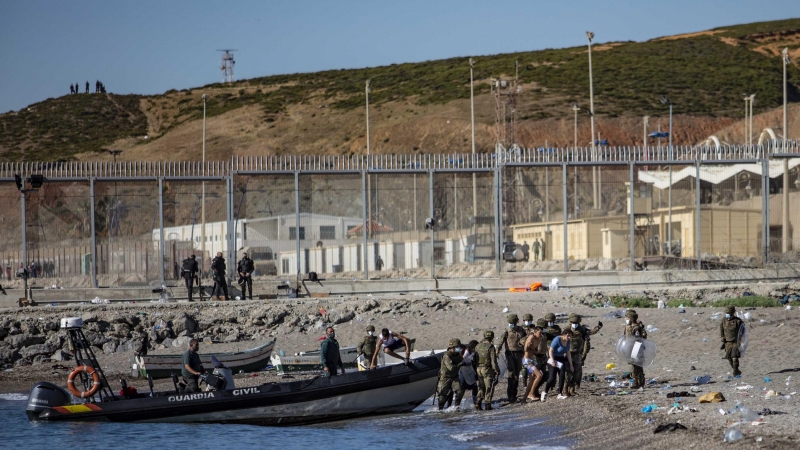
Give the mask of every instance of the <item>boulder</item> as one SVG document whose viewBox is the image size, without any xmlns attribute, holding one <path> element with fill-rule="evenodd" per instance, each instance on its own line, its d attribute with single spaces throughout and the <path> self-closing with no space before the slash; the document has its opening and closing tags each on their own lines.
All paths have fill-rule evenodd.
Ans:
<svg viewBox="0 0 800 450">
<path fill-rule="evenodd" d="M 53 361 L 58 361 L 60 362 L 67 361 L 71 360 L 72 356 L 68 353 L 61 350 L 58 350 L 50 356 L 50 360 Z"/>
<path fill-rule="evenodd" d="M 28 334 L 16 334 L 5 339 L 5 343 L 6 342 L 10 344 L 17 349 L 21 349 L 21 348 L 39 344 L 43 344 L 46 340 L 44 336 L 35 336 Z"/>
<path fill-rule="evenodd" d="M 343 323 L 348 322 L 354 319 L 356 315 L 354 311 L 345 311 L 344 313 L 340 313 L 337 311 L 332 311 L 328 316 L 329 321 L 335 324 L 339 324 Z"/>
<path fill-rule="evenodd" d="M 110 334 L 115 337 L 120 338 L 128 338 L 130 335 L 131 329 L 128 324 L 123 322 L 124 323 L 114 323 L 112 326 L 112 330 Z"/>
<path fill-rule="evenodd" d="M 36 355 L 32 360 L 32 364 L 36 365 L 38 364 L 47 363 L 51 362 L 48 355 Z"/>
<path fill-rule="evenodd" d="M 3 346 L 0 349 L 0 366 L 3 365 L 12 363 L 20 358 L 18 351 L 14 348 Z"/>
<path fill-rule="evenodd" d="M 85 331 L 84 334 L 86 338 L 92 346 L 100 347 L 104 344 L 109 341 L 109 338 L 101 333 L 97 332 L 89 331 Z"/>
<path fill-rule="evenodd" d="M 60 327 L 58 323 L 50 321 L 45 324 L 44 329 L 47 331 L 58 331 Z"/>
<path fill-rule="evenodd" d="M 171 346 L 180 348 L 185 349 L 183 348 L 188 348 L 188 344 L 189 342 L 192 338 L 184 335 L 173 340 L 172 339 Z M 166 339 L 164 342 L 165 346 L 166 344 Z"/>
<path fill-rule="evenodd" d="M 615 270 L 616 266 L 616 265 L 613 259 L 605 258 L 603 258 L 599 260 L 597 269 L 603 271 L 611 271 Z"/>
<path fill-rule="evenodd" d="M 88 323 L 97 322 L 98 318 L 96 314 L 92 313 L 86 313 L 81 316 L 81 317 L 84 323 Z"/>
<path fill-rule="evenodd" d="M 39 344 L 27 346 L 19 350 L 20 355 L 25 358 L 31 358 L 37 355 L 49 355 L 59 349 L 59 346 L 55 345 L 52 343 L 42 343 L 44 344 Z"/>
<path fill-rule="evenodd" d="M 5 328 L 0 328 L 0 341 L 9 335 L 9 330 Z"/>
<path fill-rule="evenodd" d="M 118 345 L 115 340 L 114 342 L 113 340 L 108 342 L 103 345 L 103 352 L 106 354 L 113 354 L 117 349 Z"/>
<path fill-rule="evenodd" d="M 595 259 L 586 260 L 584 270 L 590 271 L 588 270 L 598 270 L 599 266 L 599 261 Z"/>
</svg>

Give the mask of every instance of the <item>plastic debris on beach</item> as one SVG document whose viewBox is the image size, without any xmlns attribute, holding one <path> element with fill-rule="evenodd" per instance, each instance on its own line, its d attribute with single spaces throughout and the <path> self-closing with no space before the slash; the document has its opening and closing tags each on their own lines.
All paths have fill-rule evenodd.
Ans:
<svg viewBox="0 0 800 450">
<path fill-rule="evenodd" d="M 651 326 L 653 325 L 648 324 L 646 327 L 646 331 L 649 333 L 651 333 L 658 332 L 659 330 L 658 328 Z"/>
<path fill-rule="evenodd" d="M 617 367 L 615 363 L 609 363 L 605 366 L 606 368 L 606 370 L 611 370 Z"/>
<path fill-rule="evenodd" d="M 654 404 L 648 404 L 642 408 L 642 412 L 645 413 L 649 413 L 658 409 L 658 406 Z"/>
<path fill-rule="evenodd" d="M 709 383 L 711 376 L 709 375 L 705 375 L 703 376 L 699 376 L 694 379 L 700 385 Z"/>
<path fill-rule="evenodd" d="M 725 433 L 723 437 L 726 442 L 735 442 L 740 440 L 744 437 L 741 431 L 735 428 L 729 428 Z"/>
</svg>

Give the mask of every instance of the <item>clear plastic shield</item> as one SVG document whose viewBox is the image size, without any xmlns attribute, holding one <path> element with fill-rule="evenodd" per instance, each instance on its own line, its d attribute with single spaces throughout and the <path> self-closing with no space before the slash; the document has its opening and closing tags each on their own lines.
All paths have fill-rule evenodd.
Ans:
<svg viewBox="0 0 800 450">
<path fill-rule="evenodd" d="M 648 367 L 654 362 L 657 348 L 653 341 L 632 336 L 621 336 L 616 346 L 616 355 L 624 362 L 642 367 Z"/>
<path fill-rule="evenodd" d="M 497 356 L 497 360 L 499 371 L 498 379 L 504 379 L 506 376 L 508 371 L 507 366 L 507 361 L 504 351 Z"/>
<path fill-rule="evenodd" d="M 740 326 L 738 333 L 737 341 L 739 352 L 740 357 L 744 357 L 746 349 L 747 349 L 749 336 L 748 331 L 746 326 L 743 322 Z"/>
</svg>

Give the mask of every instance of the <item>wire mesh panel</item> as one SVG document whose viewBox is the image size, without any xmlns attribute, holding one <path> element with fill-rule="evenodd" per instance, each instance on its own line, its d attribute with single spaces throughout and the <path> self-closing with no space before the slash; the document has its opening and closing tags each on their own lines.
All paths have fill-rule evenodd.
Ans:
<svg viewBox="0 0 800 450">
<path fill-rule="evenodd" d="M 94 187 L 95 228 L 98 282 L 100 286 L 121 286 L 142 284 L 146 285 L 160 279 L 160 270 L 158 264 L 160 254 L 157 241 L 153 241 L 154 231 L 158 229 L 158 183 L 154 181 L 97 181 Z"/>
<path fill-rule="evenodd" d="M 0 227 L 2 227 L 2 239 L 0 239 L 0 275 L 1 283 L 5 288 L 12 284 L 16 285 L 16 273 L 19 266 L 23 261 L 22 257 L 21 202 L 21 195 L 14 182 L 2 182 L 0 186 L 0 204 L 2 208 L 0 214 Z"/>
<path fill-rule="evenodd" d="M 238 236 L 236 246 L 239 259 L 245 251 L 254 262 L 255 270 L 253 276 L 254 280 L 289 280 L 296 272 L 296 215 L 294 174 L 263 174 L 261 175 L 236 175 L 234 181 L 234 215 Z"/>
<path fill-rule="evenodd" d="M 460 172 L 458 173 L 434 173 L 433 211 L 434 227 L 434 242 L 431 250 L 430 233 L 425 237 L 426 241 L 421 242 L 421 260 L 425 266 L 430 267 L 431 256 L 436 269 L 435 275 L 440 278 L 469 278 L 489 276 L 497 276 L 496 259 L 498 252 L 496 225 L 496 203 L 494 188 L 496 181 L 494 172 L 480 172 L 474 173 Z"/>
<path fill-rule="evenodd" d="M 640 264 L 648 270 L 696 268 L 695 244 L 696 240 L 696 167 L 692 165 L 636 165 L 635 169 L 634 202 L 637 258 L 641 258 Z"/>
<path fill-rule="evenodd" d="M 45 182 L 40 189 L 26 194 L 26 225 L 28 267 L 31 274 L 29 285 L 36 286 L 90 287 L 92 282 L 91 215 L 90 187 L 88 182 Z"/>
<path fill-rule="evenodd" d="M 225 257 L 228 247 L 226 236 L 228 232 L 226 218 L 227 214 L 226 187 L 223 181 L 188 181 L 168 180 L 163 182 L 164 250 L 164 271 L 166 279 L 180 281 L 182 260 L 195 253 L 201 272 L 207 279 L 210 275 L 211 259 L 220 252 Z M 158 210 L 150 217 L 142 219 L 151 221 L 154 227 L 153 234 L 154 248 L 158 248 L 160 238 Z M 226 261 L 229 268 L 233 262 Z"/>
<path fill-rule="evenodd" d="M 711 268 L 746 267 L 755 267 L 761 264 L 761 250 L 764 242 L 762 228 L 765 216 L 762 203 L 762 164 L 758 162 L 732 165 L 704 164 L 700 166 L 700 256 L 703 263 Z M 780 211 L 771 213 L 769 220 L 771 226 L 780 227 Z"/>
<path fill-rule="evenodd" d="M 369 214 L 371 218 L 368 237 L 368 252 L 375 257 L 368 257 L 370 277 L 430 277 L 430 258 L 426 252 L 429 247 L 430 233 L 425 226 L 425 221 L 430 215 L 430 198 L 429 175 L 425 173 L 371 173 L 367 179 L 371 188 L 368 192 Z"/>
<path fill-rule="evenodd" d="M 781 263 L 795 263 L 800 262 L 800 214 L 800 175 L 800 158 L 789 158 L 776 161 L 771 163 L 770 172 L 773 183 L 778 190 L 778 194 L 772 195 L 770 201 L 771 225 L 777 218 L 777 226 L 771 227 L 771 254 L 774 261 Z"/>
<path fill-rule="evenodd" d="M 379 255 L 374 247 L 369 249 L 365 263 L 364 246 L 363 193 L 361 173 L 351 174 L 316 174 L 299 176 L 299 225 L 293 217 L 288 219 L 289 228 L 289 236 L 293 243 L 300 241 L 300 278 L 305 279 L 311 271 L 329 277 L 363 278 L 364 263 L 368 264 L 370 270 L 374 270 L 376 261 Z M 372 237 L 386 229 L 377 215 L 368 224 L 367 231 Z M 291 273 L 297 273 L 296 263 L 291 268 Z"/>
<path fill-rule="evenodd" d="M 554 246 L 563 254 L 563 239 L 554 243 L 553 235 L 555 230 L 563 237 L 563 193 L 562 166 L 540 166 L 538 167 L 505 167 L 503 179 L 503 211 L 504 237 L 502 258 L 503 262 L 503 270 L 507 272 L 563 270 L 563 259 L 557 260 L 553 258 Z"/>
</svg>

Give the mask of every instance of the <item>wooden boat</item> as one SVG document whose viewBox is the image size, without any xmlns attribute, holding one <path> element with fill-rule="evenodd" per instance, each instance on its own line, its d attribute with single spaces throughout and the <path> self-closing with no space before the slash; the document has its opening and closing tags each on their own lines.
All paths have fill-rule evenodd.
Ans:
<svg viewBox="0 0 800 450">
<path fill-rule="evenodd" d="M 242 351 L 213 354 L 219 361 L 236 373 L 241 371 L 248 372 L 258 371 L 266 368 L 270 361 L 270 356 L 274 348 L 275 342 L 274 339 L 257 347 Z M 173 372 L 180 375 L 182 364 L 182 354 L 174 354 L 170 355 L 159 355 L 133 356 L 132 374 L 146 379 L 149 374 L 153 379 L 169 378 Z M 211 363 L 211 353 L 199 354 L 203 366 L 207 368 L 213 367 Z"/>
</svg>

